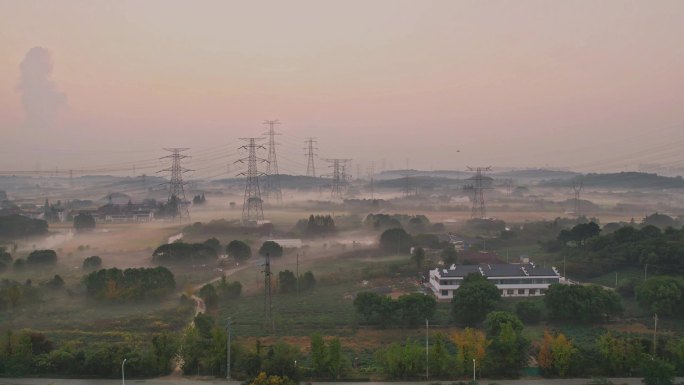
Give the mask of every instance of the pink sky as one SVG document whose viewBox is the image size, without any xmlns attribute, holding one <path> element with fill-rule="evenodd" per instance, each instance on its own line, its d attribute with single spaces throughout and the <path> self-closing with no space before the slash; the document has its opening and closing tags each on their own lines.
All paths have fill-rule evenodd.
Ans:
<svg viewBox="0 0 684 385">
<path fill-rule="evenodd" d="M 303 172 L 303 137 L 318 136 L 321 157 L 353 158 L 365 167 L 373 161 L 403 168 L 408 157 L 412 168 L 462 169 L 467 165 L 579 167 L 584 171 L 634 167 L 638 163 L 684 164 L 681 148 L 684 143 L 684 1 L 272 1 L 53 1 L 7 0 L 0 2 L 0 124 L 4 137 L 0 145 L 0 169 L 73 168 L 154 158 L 163 155 L 160 147 L 191 146 L 195 165 L 208 169 L 232 159 L 204 155 L 221 145 L 230 153 L 239 145 L 236 138 L 261 134 L 263 119 L 281 119 L 283 171 Z M 67 100 L 52 123 L 39 127 L 28 125 L 19 89 L 21 64 L 30 49 L 38 46 L 50 50 L 53 68 L 50 79 Z"/>
</svg>

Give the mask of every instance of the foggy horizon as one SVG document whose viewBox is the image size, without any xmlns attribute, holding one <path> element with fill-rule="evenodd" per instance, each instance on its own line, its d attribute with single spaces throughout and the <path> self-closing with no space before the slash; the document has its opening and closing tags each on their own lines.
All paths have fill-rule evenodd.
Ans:
<svg viewBox="0 0 684 385">
<path fill-rule="evenodd" d="M 564 169 L 582 172 L 633 171 L 645 164 L 681 169 L 684 165 L 680 149 L 684 141 L 682 125 L 684 94 L 684 4 L 676 1 L 640 2 L 617 1 L 557 3 L 530 1 L 512 3 L 452 2 L 376 2 L 327 3 L 300 1 L 286 4 L 206 2 L 199 6 L 181 2 L 0 2 L 0 12 L 7 17 L 0 27 L 0 123 L 4 136 L 0 171 L 111 168 L 136 165 L 138 174 L 160 170 L 154 160 L 165 155 L 163 147 L 190 147 L 188 168 L 201 168 L 196 177 L 211 177 L 239 158 L 240 137 L 263 136 L 265 119 L 280 119 L 279 156 L 282 174 L 303 174 L 305 169 L 304 138 L 317 137 L 319 158 L 349 158 L 364 171 L 374 162 L 375 170 L 407 168 L 425 170 L 463 170 L 467 166 Z"/>
</svg>

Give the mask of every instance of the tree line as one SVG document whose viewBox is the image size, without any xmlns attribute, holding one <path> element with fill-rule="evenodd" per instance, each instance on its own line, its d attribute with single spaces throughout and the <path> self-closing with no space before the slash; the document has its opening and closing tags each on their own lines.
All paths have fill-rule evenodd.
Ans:
<svg viewBox="0 0 684 385">
<path fill-rule="evenodd" d="M 0 216 L 0 239 L 12 239 L 16 238 L 40 235 L 46 234 L 48 231 L 48 225 L 47 221 L 40 219 L 33 219 L 17 214 L 12 214 L 8 215 L 4 215 Z"/>
<path fill-rule="evenodd" d="M 166 267 L 157 267 L 155 268 L 130 268 L 123 270 L 117 268 L 101 269 L 90 273 L 83 277 L 83 284 L 85 285 L 87 295 L 95 299 L 103 301 L 125 301 L 158 298 L 172 292 L 175 288 L 175 280 L 173 274 Z"/>
<path fill-rule="evenodd" d="M 568 271 L 584 276 L 594 276 L 604 274 L 613 270 L 617 267 L 632 266 L 643 266 L 647 264 L 660 271 L 684 271 L 684 261 L 681 257 L 684 253 L 684 228 L 680 229 L 669 227 L 664 230 L 652 225 L 647 225 L 640 228 L 632 226 L 623 226 L 610 233 L 601 234 L 596 222 L 578 225 L 569 230 L 564 230 L 560 232 L 556 240 L 547 245 L 551 251 L 557 249 L 566 257 Z"/>
<path fill-rule="evenodd" d="M 124 342 L 110 342 L 84 343 L 80 341 L 71 341 L 58 346 L 45 335 L 39 332 L 28 330 L 14 331 L 10 329 L 0 335 L 0 376 L 52 376 L 116 378 L 121 376 L 121 366 L 123 358 L 127 358 L 125 370 L 128 377 L 151 377 L 169 374 L 172 369 L 172 361 L 178 350 L 178 339 L 170 334 L 156 334 L 147 339 L 134 338 Z"/>
</svg>

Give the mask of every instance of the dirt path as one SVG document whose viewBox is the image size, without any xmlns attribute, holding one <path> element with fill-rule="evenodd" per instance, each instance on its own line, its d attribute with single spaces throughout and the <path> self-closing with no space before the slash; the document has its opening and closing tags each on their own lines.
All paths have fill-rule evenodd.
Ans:
<svg viewBox="0 0 684 385">
<path fill-rule="evenodd" d="M 249 267 L 248 263 L 235 268 L 224 271 L 222 275 L 211 279 L 203 283 L 197 285 L 192 288 L 193 292 L 198 291 L 205 285 L 220 281 L 224 276 L 228 277 L 236 273 Z M 168 376 L 159 378 L 164 379 L 181 378 L 183 375 L 182 367 L 183 363 L 181 356 L 181 351 L 182 347 L 181 345 L 175 359 L 175 364 L 173 372 Z M 190 327 L 194 327 L 194 317 L 201 313 L 206 313 L 206 305 L 203 299 L 193 293 L 190 297 L 195 303 L 195 310 L 193 319 L 188 326 Z"/>
</svg>

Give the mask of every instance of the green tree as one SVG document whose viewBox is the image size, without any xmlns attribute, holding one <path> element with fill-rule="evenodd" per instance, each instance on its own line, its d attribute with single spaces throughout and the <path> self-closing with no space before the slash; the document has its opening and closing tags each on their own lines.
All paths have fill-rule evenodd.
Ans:
<svg viewBox="0 0 684 385">
<path fill-rule="evenodd" d="M 421 293 L 413 293 L 409 294 L 401 295 L 396 302 L 396 308 L 399 313 L 399 320 L 406 326 L 411 327 L 415 327 L 424 323 L 426 319 L 432 318 L 436 309 L 436 301 L 434 297 L 425 295 Z"/>
<path fill-rule="evenodd" d="M 635 289 L 636 299 L 639 304 L 651 312 L 663 315 L 672 315 L 684 305 L 683 297 L 684 281 L 680 278 L 664 276 L 655 276 L 648 279 L 641 284 L 637 285 Z"/>
<path fill-rule="evenodd" d="M 643 351 L 643 346 L 638 340 L 615 336 L 608 332 L 599 337 L 596 344 L 604 369 L 611 375 L 618 376 L 631 376 L 633 368 L 638 368 Z"/>
<path fill-rule="evenodd" d="M 213 237 L 212 237 L 203 242 L 203 244 L 210 248 L 214 250 L 217 255 L 221 253 L 222 249 L 221 243 L 220 242 L 217 238 Z"/>
<path fill-rule="evenodd" d="M 261 256 L 280 257 L 283 255 L 283 248 L 277 242 L 271 241 L 265 241 L 259 249 L 259 253 Z"/>
<path fill-rule="evenodd" d="M 212 284 L 209 283 L 202 286 L 199 291 L 199 297 L 203 300 L 205 304 L 208 309 L 214 309 L 218 304 L 218 295 L 216 289 Z"/>
<path fill-rule="evenodd" d="M 560 333 L 554 336 L 545 330 L 544 335 L 537 360 L 543 373 L 565 377 L 569 372 L 576 361 L 577 354 L 577 350 L 572 342 L 566 338 L 564 334 Z"/>
<path fill-rule="evenodd" d="M 501 375 L 509 377 L 516 377 L 522 369 L 526 366 L 528 357 L 529 341 L 522 336 L 522 331 L 524 327 L 522 321 L 512 313 L 503 311 L 493 311 L 488 314 L 484 322 L 484 327 L 487 335 L 492 341 L 488 348 L 488 352 L 487 357 L 491 359 L 487 363 L 488 370 L 497 375 Z"/>
<path fill-rule="evenodd" d="M 415 264 L 417 269 L 420 270 L 422 266 L 425 259 L 425 252 L 423 248 L 419 247 L 415 248 L 411 257 L 412 262 Z"/>
<path fill-rule="evenodd" d="M 102 259 L 98 256 L 91 256 L 86 258 L 85 258 L 82 265 L 83 270 L 95 270 L 100 268 L 102 264 Z"/>
<path fill-rule="evenodd" d="M 408 341 L 403 346 L 397 343 L 393 343 L 385 348 L 381 348 L 375 352 L 375 360 L 387 376 L 393 379 L 408 379 L 418 377 L 424 373 L 425 367 L 425 352 L 421 345 Z"/>
<path fill-rule="evenodd" d="M 359 292 L 353 302 L 353 304 L 356 310 L 357 314 L 361 315 L 365 322 L 371 322 L 377 317 L 377 313 L 381 303 L 382 297 L 376 293 L 370 292 Z"/>
<path fill-rule="evenodd" d="M 153 261 L 162 264 L 199 264 L 214 261 L 218 258 L 216 251 L 211 247 L 203 243 L 195 243 L 173 242 L 175 243 L 165 244 L 160 246 L 153 252 L 152 257 Z"/>
<path fill-rule="evenodd" d="M 325 343 L 324 339 L 320 333 L 314 333 L 310 338 L 310 344 L 312 372 L 314 376 L 319 377 L 323 377 L 326 373 L 326 363 L 327 355 Z"/>
<path fill-rule="evenodd" d="M 516 314 L 524 323 L 529 324 L 538 324 L 541 318 L 542 309 L 539 303 L 535 301 L 524 300 L 516 303 Z"/>
<path fill-rule="evenodd" d="M 12 265 L 13 259 L 10 253 L 6 251 L 6 247 L 0 246 L 0 272 L 4 271 L 5 270 Z"/>
<path fill-rule="evenodd" d="M 472 364 L 473 358 L 481 368 L 484 362 L 488 362 L 487 355 L 488 346 L 491 344 L 491 340 L 487 339 L 484 332 L 468 327 L 463 330 L 455 333 L 451 336 L 453 341 L 456 346 L 455 367 L 455 371 L 459 376 L 469 372 Z"/>
<path fill-rule="evenodd" d="M 92 229 L 96 227 L 96 223 L 95 218 L 90 214 L 84 213 L 80 213 L 74 217 L 73 222 L 73 227 L 78 230 Z"/>
<path fill-rule="evenodd" d="M 287 344 L 283 342 L 278 342 L 270 347 L 263 362 L 262 369 L 266 372 L 281 376 L 286 376 L 290 378 L 297 379 L 298 377 L 298 369 L 294 362 L 300 359 L 300 353 L 298 348 L 292 345 Z"/>
<path fill-rule="evenodd" d="M 575 320 L 583 322 L 592 322 L 601 321 L 611 317 L 622 313 L 622 305 L 619 295 L 612 290 L 606 289 L 596 285 L 572 285 L 552 284 L 547 291 L 544 300 L 549 313 L 550 318 L 562 321 L 571 321 Z"/>
<path fill-rule="evenodd" d="M 442 249 L 442 250 L 440 254 L 442 260 L 444 264 L 444 266 L 451 266 L 451 265 L 456 263 L 457 261 L 457 252 L 453 245 L 449 245 Z"/>
<path fill-rule="evenodd" d="M 432 345 L 429 350 L 429 370 L 431 378 L 443 379 L 448 378 L 454 375 L 453 370 L 454 359 L 449 352 L 446 346 L 446 339 L 443 334 L 438 333 L 432 337 Z"/>
<path fill-rule="evenodd" d="M 484 322 L 484 328 L 487 336 L 493 337 L 499 335 L 504 324 L 509 324 L 515 333 L 519 333 L 523 330 L 524 326 L 522 322 L 515 314 L 505 311 L 493 311 L 488 313 Z"/>
<path fill-rule="evenodd" d="M 245 242 L 238 240 L 232 240 L 226 247 L 226 253 L 230 256 L 236 260 L 236 262 L 241 262 L 251 257 L 252 253 L 251 248 Z"/>
<path fill-rule="evenodd" d="M 455 292 L 452 301 L 452 313 L 457 322 L 467 325 L 473 325 L 482 321 L 485 317 L 501 300 L 501 295 L 495 284 L 491 282 L 479 274 L 469 274 Z"/>
<path fill-rule="evenodd" d="M 26 260 L 27 265 L 36 266 L 44 266 L 55 265 L 57 262 L 57 253 L 53 250 L 33 250 L 28 256 Z"/>
<path fill-rule="evenodd" d="M 642 381 L 645 385 L 674 385 L 675 370 L 674 366 L 663 360 L 644 354 L 641 360 L 641 372 L 644 377 Z"/>
<path fill-rule="evenodd" d="M 386 253 L 407 253 L 410 249 L 412 238 L 403 228 L 391 228 L 382 233 L 379 240 L 380 246 Z"/>
<path fill-rule="evenodd" d="M 292 271 L 289 270 L 279 271 L 278 278 L 278 285 L 280 293 L 288 293 L 296 291 L 297 287 L 297 279 Z"/>
<path fill-rule="evenodd" d="M 327 347 L 327 359 L 326 366 L 329 374 L 331 378 L 335 380 L 338 379 L 344 368 L 346 364 L 346 361 L 342 351 L 341 343 L 339 338 L 335 337 L 330 340 Z"/>
<path fill-rule="evenodd" d="M 314 275 L 311 271 L 307 271 L 299 278 L 300 284 L 300 290 L 307 290 L 311 289 L 315 286 L 316 282 Z"/>
</svg>

